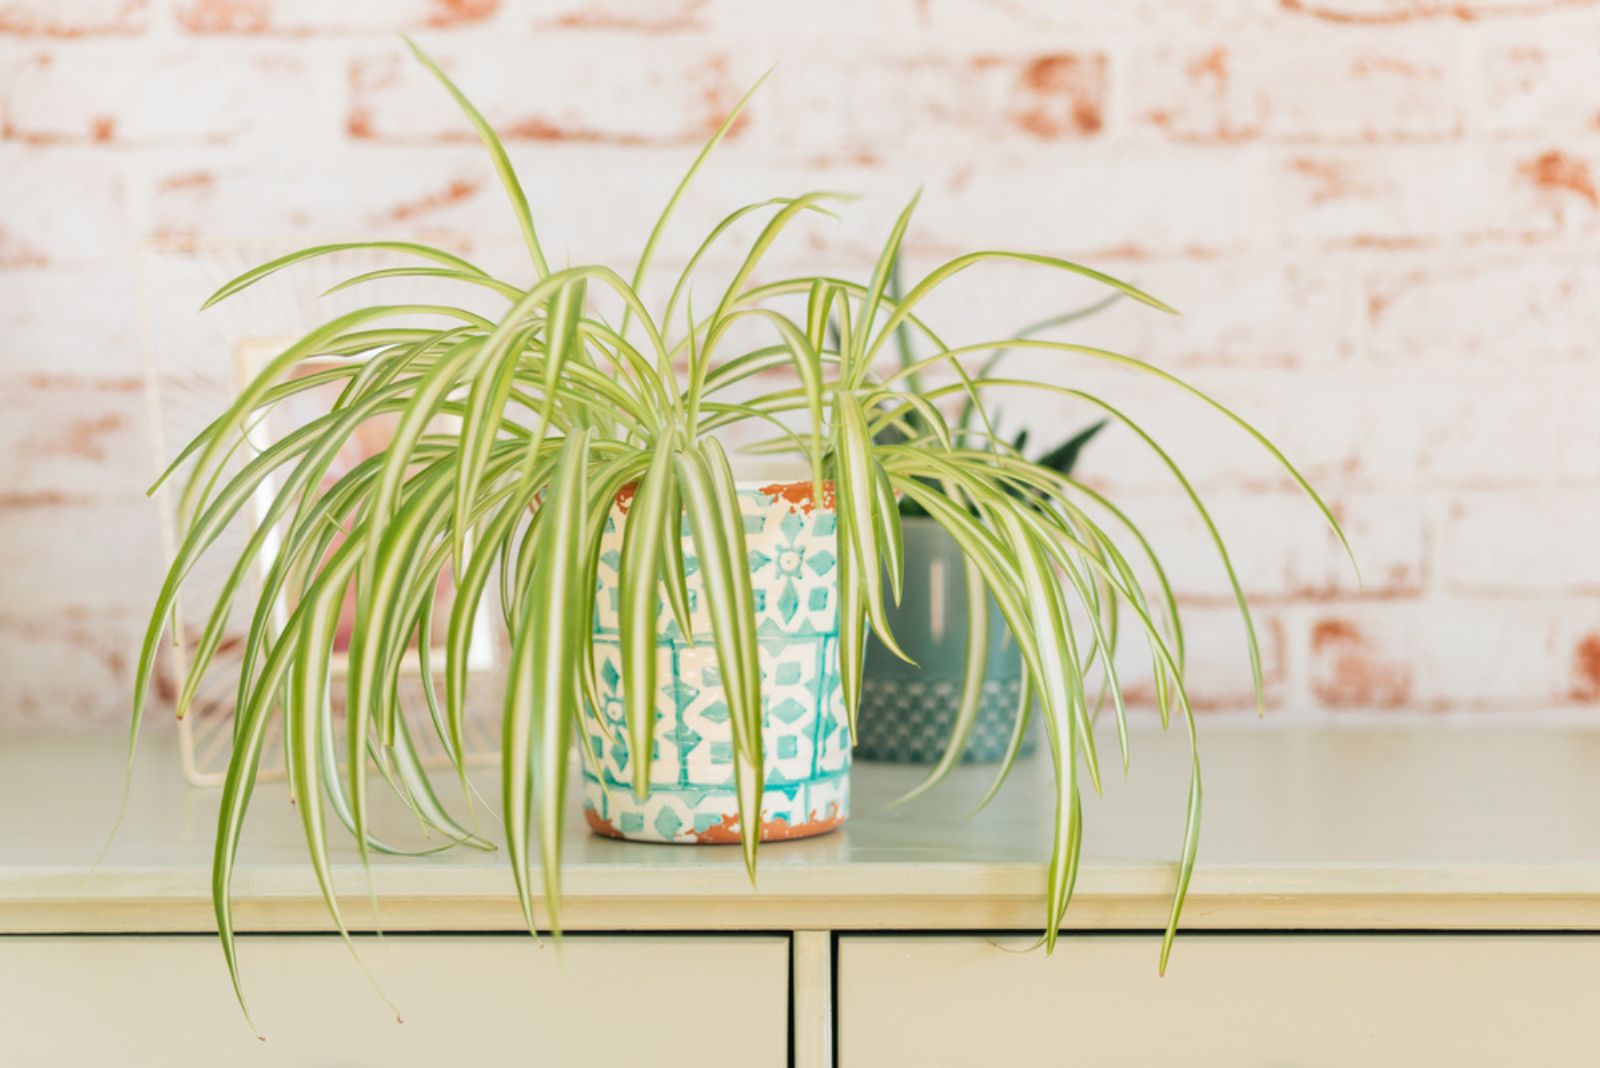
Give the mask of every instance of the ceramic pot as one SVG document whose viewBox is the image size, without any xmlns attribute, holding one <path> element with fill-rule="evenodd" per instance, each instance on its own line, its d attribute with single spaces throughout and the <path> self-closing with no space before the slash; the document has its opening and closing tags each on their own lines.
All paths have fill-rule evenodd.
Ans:
<svg viewBox="0 0 1600 1068">
<path fill-rule="evenodd" d="M 963 557 L 958 544 L 934 520 L 924 517 L 908 517 L 902 520 L 905 568 L 901 603 L 889 608 L 890 626 L 901 647 L 919 666 L 908 665 L 873 638 L 868 641 L 858 721 L 857 756 L 866 760 L 917 763 L 936 763 L 946 748 L 962 689 L 967 620 Z M 980 709 L 961 759 L 965 762 L 990 762 L 1002 759 L 1009 743 L 1019 700 L 1023 670 L 1020 652 L 992 598 L 988 598 L 989 654 Z M 1023 739 L 1022 753 L 1031 752 L 1035 744 L 1031 734 Z"/>
<path fill-rule="evenodd" d="M 765 779 L 760 834 L 763 841 L 826 833 L 842 824 L 848 812 L 850 747 L 838 662 L 838 606 L 836 521 L 830 484 L 817 502 L 808 482 L 738 485 L 756 613 L 762 688 Z M 618 569 L 628 504 L 625 495 L 610 515 L 601 546 L 595 640 L 600 709 L 613 738 L 588 715 L 583 739 L 594 759 L 584 761 L 586 818 L 597 833 L 636 840 L 675 843 L 726 843 L 742 839 L 735 787 L 732 730 L 692 539 L 686 519 L 682 529 L 693 642 L 685 641 L 664 601 L 658 607 L 657 742 L 650 758 L 649 793 L 640 801 L 631 788 L 634 755 L 627 747 L 620 673 Z"/>
</svg>

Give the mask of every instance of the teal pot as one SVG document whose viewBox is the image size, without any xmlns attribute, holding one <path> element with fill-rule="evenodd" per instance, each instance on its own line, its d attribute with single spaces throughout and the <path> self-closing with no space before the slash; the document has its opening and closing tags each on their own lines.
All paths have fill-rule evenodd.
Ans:
<svg viewBox="0 0 1600 1068">
<path fill-rule="evenodd" d="M 901 604 L 889 608 L 890 625 L 897 641 L 918 666 L 905 663 L 874 638 L 869 638 L 858 721 L 856 756 L 867 760 L 933 764 L 943 755 L 953 726 L 963 684 L 967 623 L 967 604 L 962 553 L 957 543 L 933 519 L 908 516 L 903 522 L 905 569 Z M 993 762 L 1002 759 L 1009 744 L 1019 702 L 1023 671 L 1021 655 L 992 598 L 988 598 L 989 654 L 979 713 L 961 759 L 965 762 Z M 1032 752 L 1034 740 L 1025 736 L 1021 752 Z"/>
<path fill-rule="evenodd" d="M 824 484 L 823 501 L 813 501 L 811 482 L 770 484 L 739 483 L 737 495 L 743 523 L 755 607 L 761 678 L 765 774 L 760 833 L 762 841 L 811 836 L 837 828 L 848 815 L 850 750 L 838 658 L 839 622 L 836 520 L 830 484 Z M 645 798 L 636 797 L 631 786 L 636 755 L 627 747 L 618 632 L 618 565 L 631 494 L 621 496 L 602 535 L 594 644 L 600 707 L 585 717 L 584 803 L 588 824 L 599 834 L 644 841 L 691 844 L 730 843 L 743 839 L 735 782 L 735 748 L 695 546 L 685 521 L 682 532 L 693 641 L 685 640 L 664 601 L 658 608 L 656 731 Z"/>
</svg>

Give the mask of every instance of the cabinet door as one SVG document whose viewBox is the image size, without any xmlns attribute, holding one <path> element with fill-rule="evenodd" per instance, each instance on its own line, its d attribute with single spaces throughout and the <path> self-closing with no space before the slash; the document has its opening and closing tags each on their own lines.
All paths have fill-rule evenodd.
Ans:
<svg viewBox="0 0 1600 1068">
<path fill-rule="evenodd" d="M 568 935 L 560 945 L 523 936 L 395 936 L 355 939 L 362 960 L 405 1021 L 397 1020 L 339 940 L 318 936 L 242 936 L 240 954 L 244 988 L 265 1043 L 255 1040 L 234 1000 L 218 943 L 210 936 L 0 936 L 0 1062 L 17 1065 L 374 1065 L 607 1064 L 779 1066 L 787 1058 L 788 942 L 786 937 Z"/>
<path fill-rule="evenodd" d="M 1155 935 L 1064 934 L 1053 955 L 1027 950 L 1034 938 L 844 936 L 838 942 L 838 1023 L 840 1066 L 1018 1064 L 1227 1066 L 1476 1065 L 1600 1065 L 1600 1028 L 1594 1024 L 1600 983 L 1600 935 L 1428 934 L 1229 935 L 1192 933 L 1179 936 L 1166 977 L 1157 976 L 1159 940 Z"/>
</svg>

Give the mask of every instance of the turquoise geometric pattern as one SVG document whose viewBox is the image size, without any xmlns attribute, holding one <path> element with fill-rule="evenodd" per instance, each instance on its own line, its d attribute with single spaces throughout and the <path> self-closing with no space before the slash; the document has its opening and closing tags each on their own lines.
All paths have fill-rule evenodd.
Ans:
<svg viewBox="0 0 1600 1068">
<path fill-rule="evenodd" d="M 968 629 L 972 617 L 964 578 L 965 558 L 960 545 L 934 519 L 908 516 L 902 526 L 905 575 L 900 601 L 888 610 L 889 624 L 911 662 L 901 660 L 873 636 L 867 642 L 854 754 L 860 759 L 892 762 L 935 763 L 943 757 L 954 727 L 966 670 Z M 1022 689 L 1023 658 L 992 596 L 986 603 L 988 638 L 978 712 L 960 758 L 964 763 L 1002 760 L 1011 741 Z M 1033 749 L 1037 716 L 1032 716 L 1019 752 L 1026 754 Z"/>
<path fill-rule="evenodd" d="M 865 760 L 908 763 L 937 763 L 947 748 L 959 704 L 963 680 L 958 677 L 933 677 L 920 679 L 876 678 L 869 674 L 863 680 L 856 755 Z M 959 761 L 964 763 L 997 762 L 1005 756 L 1013 732 L 1021 689 L 1021 677 L 997 678 L 985 678 L 978 713 Z M 1037 717 L 1031 717 L 1019 754 L 1029 755 L 1035 747 Z"/>
<path fill-rule="evenodd" d="M 768 485 L 740 484 L 738 492 L 754 595 L 761 673 L 765 770 L 761 836 L 764 840 L 817 834 L 838 826 L 847 815 L 850 748 L 838 663 L 837 547 L 831 487 L 824 485 L 824 501 L 812 501 L 810 482 Z M 685 640 L 664 600 L 658 607 L 656 739 L 650 759 L 650 793 L 641 801 L 632 793 L 632 760 L 626 737 L 620 667 L 618 570 L 627 500 L 613 509 L 602 537 L 595 632 L 599 708 L 585 718 L 585 807 L 589 825 L 602 834 L 660 842 L 737 842 L 740 838 L 731 726 L 693 541 L 686 522 L 682 532 L 693 641 Z"/>
</svg>

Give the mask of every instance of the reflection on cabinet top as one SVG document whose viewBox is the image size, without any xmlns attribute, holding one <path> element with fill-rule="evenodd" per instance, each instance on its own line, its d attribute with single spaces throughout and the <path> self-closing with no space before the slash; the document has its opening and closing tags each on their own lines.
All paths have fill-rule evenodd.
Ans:
<svg viewBox="0 0 1600 1068">
<path fill-rule="evenodd" d="M 1254 722 L 1201 723 L 1205 803 L 1201 847 L 1184 924 L 1191 927 L 1539 928 L 1600 926 L 1600 729 L 1496 722 L 1313 727 Z M 693 929 L 1032 928 L 1039 923 L 1054 801 L 1048 755 L 1023 761 L 990 807 L 969 817 L 994 769 L 969 765 L 917 801 L 894 808 L 889 803 L 919 782 L 923 769 L 859 763 L 853 773 L 852 816 L 841 833 L 762 847 L 758 885 L 751 887 L 735 848 L 645 845 L 597 838 L 584 831 L 577 795 L 569 804 L 564 920 L 573 929 Z M 128 815 L 102 864 L 94 864 L 116 812 L 125 742 L 118 733 L 0 733 L 0 931 L 203 930 L 210 929 L 209 870 L 218 794 L 183 784 L 172 735 L 152 728 L 142 741 Z M 1183 831 L 1188 758 L 1182 729 L 1133 731 L 1129 779 L 1116 774 L 1115 741 L 1105 739 L 1106 796 L 1085 798 L 1085 863 L 1067 926 L 1152 929 L 1163 924 Z M 521 924 L 504 855 L 454 850 L 428 857 L 374 857 L 371 877 L 384 929 L 515 929 Z M 281 784 L 262 785 L 247 826 L 234 885 L 241 930 L 323 929 L 328 925 L 305 856 L 300 821 Z M 366 876 L 336 824 L 339 888 L 352 897 L 351 923 L 367 927 Z M 423 842 L 402 806 L 385 796 L 374 822 L 385 837 Z M 494 815 L 478 805 L 474 819 L 493 838 L 500 833 Z M 498 797 L 494 769 L 475 776 L 483 797 Z"/>
</svg>

